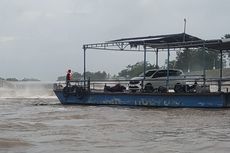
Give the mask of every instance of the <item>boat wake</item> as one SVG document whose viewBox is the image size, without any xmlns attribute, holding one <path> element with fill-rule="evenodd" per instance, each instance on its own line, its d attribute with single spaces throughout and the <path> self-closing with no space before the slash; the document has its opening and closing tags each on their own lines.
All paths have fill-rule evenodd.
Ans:
<svg viewBox="0 0 230 153">
<path fill-rule="evenodd" d="M 25 103 L 33 105 L 47 105 L 58 104 L 60 103 L 56 97 L 54 93 L 52 88 L 52 84 L 32 83 L 23 83 L 19 84 L 15 84 L 10 87 L 1 87 L 0 90 L 0 101 L 3 102 L 7 102 Z"/>
<path fill-rule="evenodd" d="M 10 83 L 10 86 L 4 86 L 0 87 L 0 98 L 39 98 L 50 98 L 55 97 L 53 90 L 52 85 L 51 83 L 46 83 L 38 82 L 40 83 L 34 82 L 18 82 L 14 83 Z"/>
<path fill-rule="evenodd" d="M 4 88 L 0 88 L 0 98 L 55 98 L 55 96 L 52 89 L 14 89 Z"/>
<path fill-rule="evenodd" d="M 19 104 L 32 105 L 36 106 L 51 105 L 61 105 L 61 104 L 56 97 L 0 97 L 0 103 L 3 104 L 3 103 L 5 104 L 14 103 L 15 105 Z"/>
</svg>

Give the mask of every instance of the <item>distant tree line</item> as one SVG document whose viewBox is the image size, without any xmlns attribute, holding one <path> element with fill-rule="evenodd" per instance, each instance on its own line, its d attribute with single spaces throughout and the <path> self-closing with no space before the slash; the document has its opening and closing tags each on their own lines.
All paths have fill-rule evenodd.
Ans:
<svg viewBox="0 0 230 153">
<path fill-rule="evenodd" d="M 175 61 L 174 62 L 173 60 L 174 64 L 170 64 L 170 67 L 173 68 L 182 69 L 184 72 L 195 71 L 203 70 L 204 68 L 208 70 L 208 69 L 219 68 L 220 66 L 220 57 L 219 52 L 213 51 L 203 50 L 202 48 L 200 49 L 185 49 L 185 50 L 181 52 L 177 52 L 177 56 Z"/>
<path fill-rule="evenodd" d="M 208 70 L 216 68 L 216 69 L 220 68 L 220 52 L 218 51 L 205 49 L 205 50 L 202 48 L 198 48 L 200 49 L 185 49 L 185 50 L 181 52 L 177 52 L 176 60 L 170 62 L 170 68 L 174 68 L 181 69 L 186 72 L 191 71 L 196 71 L 203 70 L 204 68 Z M 230 38 L 230 34 L 226 34 L 222 39 L 226 38 Z M 225 58 L 224 60 L 226 60 Z"/>
<path fill-rule="evenodd" d="M 39 79 L 31 78 L 25 78 L 21 80 L 20 80 L 16 78 L 7 78 L 5 79 L 0 77 L 0 80 L 13 81 L 41 81 Z"/>
<path fill-rule="evenodd" d="M 141 62 L 137 62 L 137 63 L 133 65 L 129 65 L 124 69 L 122 70 L 118 73 L 118 77 L 131 78 L 137 76 L 141 73 L 143 72 L 144 63 L 143 61 Z M 156 65 L 153 64 L 153 65 L 147 61 L 146 64 L 146 70 L 152 69 L 156 69 L 157 68 Z"/>
<path fill-rule="evenodd" d="M 230 38 L 230 34 L 225 34 L 223 38 Z"/>
<path fill-rule="evenodd" d="M 108 74 L 104 71 L 100 72 L 102 71 L 95 72 L 91 72 L 87 71 L 86 73 L 86 77 L 87 79 L 90 78 L 92 80 L 104 80 L 108 78 L 109 78 L 109 74 Z M 82 80 L 84 78 L 84 74 L 82 73 L 83 74 L 76 72 L 75 71 L 72 75 L 72 80 Z M 66 80 L 66 76 L 61 76 L 57 78 L 57 81 L 64 81 Z"/>
</svg>

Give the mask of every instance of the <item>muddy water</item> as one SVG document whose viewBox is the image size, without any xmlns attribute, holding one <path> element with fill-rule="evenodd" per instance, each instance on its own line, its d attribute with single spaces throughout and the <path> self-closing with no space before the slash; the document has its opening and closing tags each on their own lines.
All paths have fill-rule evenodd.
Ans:
<svg viewBox="0 0 230 153">
<path fill-rule="evenodd" d="M 90 106 L 66 106 L 60 105 L 58 100 L 55 97 L 39 98 L 0 98 L 0 153 L 73 153 L 77 152 L 84 153 L 116 153 L 120 152 L 125 153 L 148 153 L 152 152 L 165 153 L 191 153 L 195 152 L 204 153 L 213 153 L 217 152 L 226 153 L 230 152 L 230 110 L 226 109 L 188 109 L 146 108 L 124 107 Z"/>
</svg>

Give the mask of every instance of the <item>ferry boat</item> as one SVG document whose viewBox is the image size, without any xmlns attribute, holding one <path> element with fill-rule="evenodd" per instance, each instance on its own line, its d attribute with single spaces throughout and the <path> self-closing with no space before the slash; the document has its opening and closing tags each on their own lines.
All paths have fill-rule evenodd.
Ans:
<svg viewBox="0 0 230 153">
<path fill-rule="evenodd" d="M 112 105 L 135 106 L 158 107 L 180 107 L 213 108 L 225 108 L 230 107 L 230 94 L 228 90 L 230 78 L 226 77 L 223 77 L 223 54 L 229 51 L 230 47 L 230 40 L 228 39 L 204 40 L 194 36 L 183 33 L 177 34 L 163 35 L 142 37 L 126 38 L 109 41 L 103 43 L 87 44 L 83 45 L 84 57 L 84 80 L 80 81 L 71 81 L 71 86 L 66 86 L 60 83 L 54 84 L 54 92 L 62 104 L 96 105 Z M 143 52 L 144 65 L 143 70 L 143 77 L 139 81 L 140 85 L 139 90 L 134 92 L 129 89 L 129 84 L 136 81 L 128 80 L 91 80 L 85 76 L 86 72 L 86 51 L 90 49 L 124 51 L 132 51 Z M 177 50 L 189 49 L 190 48 L 198 48 L 205 52 L 212 50 L 219 52 L 220 56 L 220 63 L 219 78 L 207 78 L 205 68 L 202 75 L 198 76 L 186 76 L 178 78 L 174 78 L 170 76 L 169 62 L 170 52 Z M 151 81 L 146 76 L 146 53 L 151 52 L 156 53 L 156 65 L 158 65 L 158 52 L 167 51 L 167 67 L 164 71 L 166 72 L 166 77 L 161 78 L 162 84 L 161 86 L 148 88 L 146 82 Z M 175 82 L 174 88 L 171 88 L 173 82 Z M 187 82 L 184 84 L 180 83 L 182 82 Z"/>
</svg>

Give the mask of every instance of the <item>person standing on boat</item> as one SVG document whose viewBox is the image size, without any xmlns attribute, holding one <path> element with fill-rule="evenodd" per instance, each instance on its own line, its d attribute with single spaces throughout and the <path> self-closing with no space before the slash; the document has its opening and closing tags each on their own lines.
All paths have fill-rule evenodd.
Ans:
<svg viewBox="0 0 230 153">
<path fill-rule="evenodd" d="M 66 85 L 67 87 L 70 86 L 70 82 L 72 78 L 72 73 L 70 68 L 67 72 L 66 79 Z"/>
</svg>

